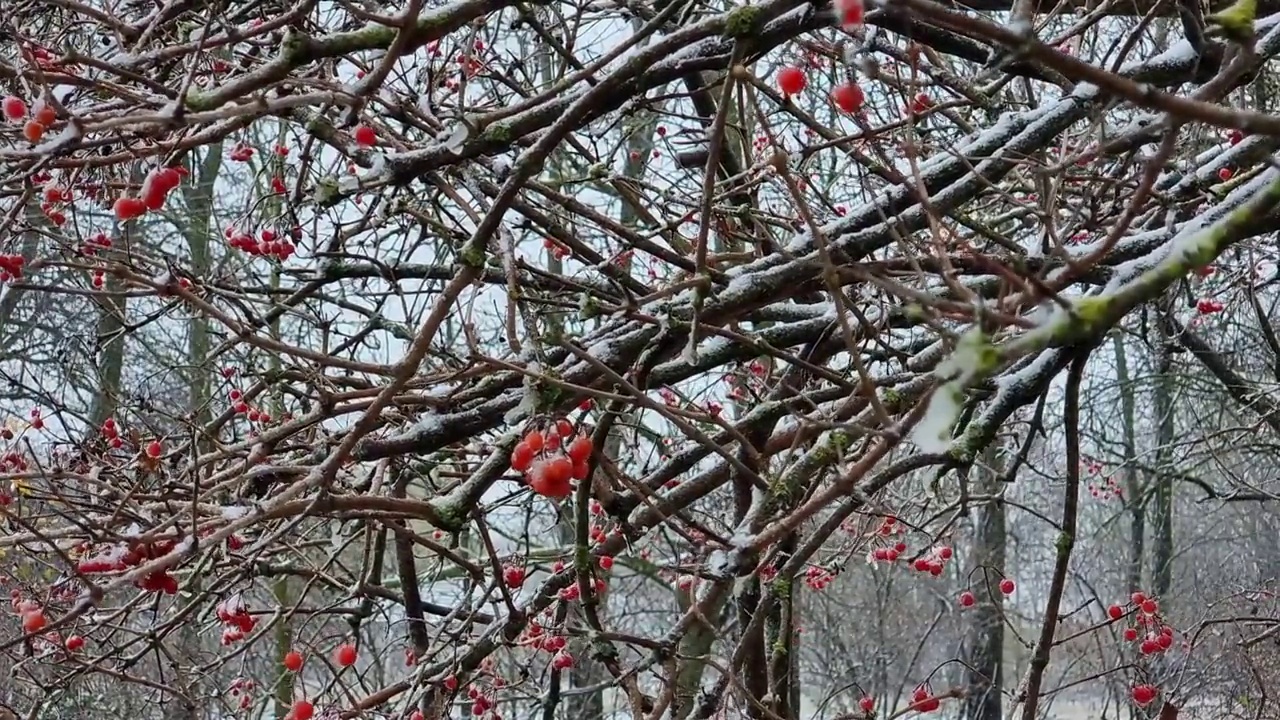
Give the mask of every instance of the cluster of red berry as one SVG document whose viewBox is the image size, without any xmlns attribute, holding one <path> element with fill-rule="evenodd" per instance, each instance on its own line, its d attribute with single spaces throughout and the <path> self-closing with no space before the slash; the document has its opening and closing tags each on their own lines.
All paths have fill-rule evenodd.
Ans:
<svg viewBox="0 0 1280 720">
<path fill-rule="evenodd" d="M 73 551 L 80 556 L 76 566 L 79 572 L 86 575 L 119 572 L 166 555 L 173 550 L 176 544 L 170 540 L 163 540 L 150 543 L 134 543 L 127 545 L 116 545 L 92 552 L 86 543 Z M 176 594 L 178 587 L 177 579 L 166 570 L 161 570 L 149 574 L 136 583 L 137 587 L 148 592 L 163 592 L 170 595 Z"/>
<path fill-rule="evenodd" d="M 546 497 L 559 498 L 567 497 L 572 491 L 571 479 L 585 479 L 589 471 L 588 461 L 593 449 L 592 440 L 585 435 L 580 434 L 575 437 L 572 425 L 568 420 L 560 419 L 550 428 L 544 431 L 538 428 L 531 429 L 514 449 L 511 456 L 511 466 L 513 470 L 524 473 L 529 486 L 537 493 Z"/>
<path fill-rule="evenodd" d="M 239 162 L 247 162 L 254 156 L 255 152 L 253 147 L 243 142 L 238 142 L 229 153 L 229 157 L 232 161 Z"/>
<path fill-rule="evenodd" d="M 914 560 L 912 565 L 914 570 L 937 577 L 941 575 L 947 561 L 953 558 L 953 549 L 948 546 L 939 546 L 930 550 Z"/>
<path fill-rule="evenodd" d="M 12 472 L 25 472 L 29 469 L 29 464 L 25 457 L 17 450 L 11 450 L 4 453 L 0 458 L 0 470 Z"/>
<path fill-rule="evenodd" d="M 241 710 L 247 710 L 253 704 L 253 692 L 256 686 L 255 682 L 248 678 L 241 677 L 234 679 L 228 688 L 229 694 L 238 698 L 238 703 Z"/>
<path fill-rule="evenodd" d="M 215 609 L 218 618 L 225 626 L 221 638 L 221 644 L 225 646 L 230 645 L 242 639 L 256 627 L 256 621 L 250 614 L 241 596 L 234 595 L 220 602 Z"/>
<path fill-rule="evenodd" d="M 113 211 L 117 219 L 123 222 L 141 217 L 149 211 L 155 211 L 163 207 L 169 193 L 178 187 L 186 172 L 185 168 L 166 168 L 153 169 L 144 180 L 140 197 L 122 196 L 114 202 Z"/>
<path fill-rule="evenodd" d="M 235 413 L 239 415 L 244 415 L 251 422 L 267 424 L 272 421 L 272 416 L 267 412 L 256 407 L 250 405 L 244 398 L 243 392 L 238 389 L 233 389 L 229 391 L 228 397 L 232 404 L 232 408 Z"/>
<path fill-rule="evenodd" d="M 1202 315 L 1214 314 L 1223 310 L 1226 306 L 1221 302 L 1208 298 L 1202 298 L 1197 301 L 1196 306 L 1197 312 Z"/>
<path fill-rule="evenodd" d="M 1016 584 L 1011 578 L 1003 578 L 1000 582 L 998 586 L 1001 593 L 1006 596 L 1012 595 L 1016 589 Z M 965 608 L 971 607 L 976 604 L 976 597 L 973 592 L 966 590 L 961 593 L 958 600 L 960 605 Z"/>
<path fill-rule="evenodd" d="M 123 446 L 123 441 L 119 434 L 119 429 L 114 418 L 109 417 L 104 422 L 100 430 L 103 437 L 108 443 L 112 449 L 119 449 Z"/>
<path fill-rule="evenodd" d="M 810 565 L 806 570 L 805 583 L 811 589 L 818 591 L 824 590 L 836 577 L 836 573 L 823 567 Z"/>
<path fill-rule="evenodd" d="M 1158 687 L 1148 684 L 1138 684 L 1132 690 L 1132 695 L 1134 702 L 1140 706 L 1145 706 L 1149 704 L 1154 700 L 1158 693 Z"/>
<path fill-rule="evenodd" d="M 1133 615 L 1133 625 L 1124 629 L 1123 636 L 1126 641 L 1138 642 L 1140 638 L 1139 650 L 1142 655 L 1151 655 L 1163 653 L 1172 647 L 1176 631 L 1162 620 L 1159 610 L 1159 604 L 1155 599 L 1146 597 L 1142 592 L 1135 592 L 1131 598 L 1131 610 L 1127 611 L 1120 604 L 1113 604 L 1108 609 L 1108 616 L 1113 621 L 1117 621 L 1129 614 Z"/>
<path fill-rule="evenodd" d="M 930 689 L 925 685 L 919 685 L 913 692 L 911 709 L 923 713 L 928 713 L 938 710 L 940 706 L 940 699 L 932 695 Z"/>
<path fill-rule="evenodd" d="M 1127 642 L 1137 642 L 1141 639 L 1138 651 L 1143 655 L 1157 655 L 1165 652 L 1173 647 L 1176 631 L 1164 621 L 1161 615 L 1158 601 L 1140 592 L 1133 592 L 1128 608 L 1118 604 L 1113 604 L 1107 609 L 1108 618 L 1113 622 L 1119 621 L 1128 616 L 1132 617 L 1132 625 L 1123 629 L 1122 635 Z M 1158 688 L 1150 684 L 1138 684 L 1133 687 L 1132 696 L 1135 703 L 1143 707 L 1152 702 L 1158 694 Z"/>
<path fill-rule="evenodd" d="M 1091 496 L 1103 500 L 1108 500 L 1112 498 L 1123 498 L 1123 490 L 1111 474 L 1101 478 L 1101 484 L 1092 481 L 1088 487 Z M 1104 471 L 1104 465 L 1099 460 L 1089 459 L 1083 463 L 1085 471 L 1092 477 L 1100 476 Z"/>
<path fill-rule="evenodd" d="M 47 624 L 47 619 L 40 604 L 33 600 L 21 598 L 21 594 L 15 589 L 11 597 L 14 609 L 21 621 L 22 627 L 25 633 L 32 634 L 40 632 Z"/>
<path fill-rule="evenodd" d="M 296 246 L 287 239 L 279 237 L 275 231 L 268 229 L 263 229 L 260 234 L 260 240 L 248 233 L 229 226 L 224 233 L 230 247 L 244 252 L 255 257 L 273 257 L 282 262 L 287 261 L 297 250 Z"/>
<path fill-rule="evenodd" d="M 569 256 L 571 250 L 566 246 L 552 238 L 545 238 L 543 242 L 543 247 L 550 252 L 557 259 L 563 259 Z"/>
<path fill-rule="evenodd" d="M 23 278 L 23 270 L 25 263 L 23 256 L 15 254 L 0 255 L 0 282 L 6 282 Z"/>
<path fill-rule="evenodd" d="M 158 593 L 162 592 L 167 595 L 173 595 L 177 593 L 179 587 L 176 577 L 166 570 L 161 570 L 149 574 L 141 579 L 136 585 L 139 589 L 149 592 Z"/>
<path fill-rule="evenodd" d="M 23 135 L 32 144 L 38 143 L 42 138 L 45 132 L 57 119 L 57 113 L 52 107 L 43 102 L 38 103 L 32 117 L 26 120 L 29 110 L 26 102 L 17 96 L 9 96 L 0 101 L 0 107 L 6 119 L 11 122 L 21 122 L 26 119 L 23 129 Z"/>
</svg>

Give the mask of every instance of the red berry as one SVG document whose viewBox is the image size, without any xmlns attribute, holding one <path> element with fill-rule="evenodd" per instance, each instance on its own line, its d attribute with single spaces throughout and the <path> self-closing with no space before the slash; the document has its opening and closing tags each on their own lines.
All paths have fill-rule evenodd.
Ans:
<svg viewBox="0 0 1280 720">
<path fill-rule="evenodd" d="M 1124 640 L 1131 642 L 1136 640 L 1138 636 L 1137 630 L 1133 628 L 1126 628 L 1123 633 Z"/>
<path fill-rule="evenodd" d="M 314 714 L 314 708 L 311 702 L 303 700 L 299 700 L 294 703 L 292 710 L 292 720 L 310 720 Z"/>
<path fill-rule="evenodd" d="M 147 207 L 143 200 L 131 197 L 121 197 L 114 202 L 113 211 L 117 219 L 121 221 L 126 221 L 134 219 L 145 214 Z"/>
<path fill-rule="evenodd" d="M 25 613 L 22 617 L 22 626 L 25 632 L 29 634 L 38 632 L 44 628 L 47 623 L 47 619 L 41 610 L 34 611 Z"/>
<path fill-rule="evenodd" d="M 874 699 L 869 696 L 864 696 L 859 701 L 859 708 L 865 713 L 869 714 L 873 712 L 875 703 Z"/>
<path fill-rule="evenodd" d="M 1005 595 L 1011 595 L 1015 590 L 1016 586 L 1013 580 L 1005 577 L 999 584 L 1000 591 Z"/>
<path fill-rule="evenodd" d="M 912 100 L 909 108 L 909 112 L 914 115 L 923 113 L 930 109 L 933 105 L 932 99 L 928 94 L 921 92 Z"/>
<path fill-rule="evenodd" d="M 838 108 L 847 114 L 855 114 L 860 110 L 865 101 L 865 94 L 857 83 L 844 83 L 834 88 L 831 94 L 831 99 Z"/>
<path fill-rule="evenodd" d="M 298 651 L 290 651 L 283 657 L 283 665 L 291 672 L 298 672 L 303 667 L 303 657 Z"/>
<path fill-rule="evenodd" d="M 38 143 L 43 136 L 45 130 L 45 126 L 34 120 L 30 120 L 24 125 L 23 132 L 24 137 L 32 144 Z"/>
<path fill-rule="evenodd" d="M 533 453 L 537 454 L 543 450 L 545 446 L 545 438 L 542 432 L 538 430 L 531 430 L 526 436 L 523 441 Z"/>
<path fill-rule="evenodd" d="M 146 447 L 146 453 L 151 459 L 159 458 L 163 453 L 163 445 L 157 440 L 152 440 Z"/>
<path fill-rule="evenodd" d="M 572 474 L 572 463 L 566 458 L 561 456 L 549 461 L 536 462 L 529 472 L 529 485 L 537 493 L 545 497 L 556 498 L 566 497 L 573 491 L 569 480 Z M 564 465 L 569 466 L 566 472 Z"/>
<path fill-rule="evenodd" d="M 451 674 L 445 677 L 442 684 L 447 690 L 452 691 L 456 690 L 458 686 L 458 680 L 456 675 Z"/>
<path fill-rule="evenodd" d="M 799 67 L 789 66 L 780 70 L 777 77 L 778 85 L 783 94 L 789 96 L 797 95 L 803 91 L 807 84 L 807 77 Z"/>
<path fill-rule="evenodd" d="M 354 129 L 353 136 L 358 145 L 369 147 L 376 144 L 377 138 L 375 130 L 371 127 L 367 125 L 360 125 Z"/>
<path fill-rule="evenodd" d="M 1123 608 L 1117 604 L 1113 604 L 1108 609 L 1108 616 L 1113 620 L 1118 620 L 1122 618 L 1124 614 Z"/>
<path fill-rule="evenodd" d="M 26 116 L 28 109 L 26 104 L 22 99 L 15 96 L 7 96 L 0 104 L 2 107 L 4 116 L 10 121 L 18 121 Z"/>
<path fill-rule="evenodd" d="M 85 646 L 85 641 L 83 637 L 76 635 L 72 635 L 67 638 L 65 642 L 65 648 L 72 653 L 80 650 Z"/>
<path fill-rule="evenodd" d="M 1156 601 L 1151 599 L 1147 599 L 1141 603 L 1141 608 L 1144 613 L 1148 615 L 1153 615 L 1157 613 L 1158 609 L 1158 605 Z"/>
<path fill-rule="evenodd" d="M 573 462 L 578 463 L 586 462 L 589 458 L 593 449 L 593 444 L 590 438 L 584 435 L 579 435 L 570 443 L 566 450 L 569 457 Z"/>
<path fill-rule="evenodd" d="M 614 563 L 614 558 L 608 555 L 604 555 L 599 558 L 599 564 L 602 570 L 609 570 L 613 567 Z"/>
<path fill-rule="evenodd" d="M 521 587 L 524 582 L 526 573 L 523 567 L 509 565 L 504 568 L 503 575 L 504 582 L 508 587 L 513 589 Z"/>
<path fill-rule="evenodd" d="M 835 7 L 838 21 L 844 30 L 851 30 L 863 24 L 865 8 L 862 0 L 836 0 Z"/>
<path fill-rule="evenodd" d="M 556 433 L 562 438 L 567 438 L 574 434 L 573 425 L 566 419 L 562 418 L 556 422 L 555 427 Z"/>
<path fill-rule="evenodd" d="M 521 442 L 514 448 L 511 458 L 511 465 L 512 469 L 518 472 L 523 472 L 529 469 L 535 457 L 536 453 L 527 443 Z"/>
<path fill-rule="evenodd" d="M 47 104 L 41 102 L 37 104 L 34 116 L 36 121 L 47 128 L 56 122 L 57 114 L 55 110 Z"/>
<path fill-rule="evenodd" d="M 1157 694 L 1157 690 L 1153 685 L 1136 685 L 1132 691 L 1132 696 L 1136 704 L 1143 706 L 1150 704 L 1155 698 Z"/>
<path fill-rule="evenodd" d="M 348 667 L 355 664 L 357 657 L 357 649 L 353 644 L 347 643 L 338 647 L 334 655 L 334 660 L 336 664 L 342 667 Z"/>
<path fill-rule="evenodd" d="M 944 546 L 939 549 L 938 554 L 940 558 L 944 560 L 950 560 L 953 556 L 953 551 L 951 547 L 947 546 Z"/>
<path fill-rule="evenodd" d="M 1228 140 L 1230 144 L 1234 146 L 1243 140 L 1244 136 L 1243 132 L 1237 129 L 1234 129 L 1228 132 Z"/>
<path fill-rule="evenodd" d="M 962 607 L 970 607 L 974 605 L 976 601 L 976 599 L 972 592 L 966 591 L 959 596 L 959 602 Z"/>
<path fill-rule="evenodd" d="M 1224 182 L 1229 181 L 1233 176 L 1233 172 L 1231 168 L 1227 167 L 1222 167 L 1224 168 L 1220 168 L 1217 174 L 1220 180 Z"/>
<path fill-rule="evenodd" d="M 1139 605 L 1146 600 L 1145 594 L 1141 592 L 1134 592 L 1131 596 L 1131 602 L 1135 605 Z"/>
<path fill-rule="evenodd" d="M 567 457 L 559 456 L 550 460 L 547 464 L 547 472 L 550 479 L 555 483 L 566 483 L 572 478 L 573 464 Z"/>
</svg>

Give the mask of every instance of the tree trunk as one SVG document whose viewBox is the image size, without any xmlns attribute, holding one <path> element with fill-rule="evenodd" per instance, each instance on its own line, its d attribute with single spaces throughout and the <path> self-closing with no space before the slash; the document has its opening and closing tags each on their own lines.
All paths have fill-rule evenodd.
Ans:
<svg viewBox="0 0 1280 720">
<path fill-rule="evenodd" d="M 977 584 L 973 591 L 977 603 L 964 614 L 969 620 L 964 652 L 967 668 L 967 691 L 962 711 L 963 720 L 1002 720 L 1002 658 L 1004 639 L 1004 626 L 1001 609 L 1003 596 L 998 587 L 1005 564 L 1006 546 L 1006 521 L 1003 501 L 992 499 L 975 506 L 971 566 L 978 569 L 972 576 Z M 996 497 L 1003 490 L 996 465 L 995 445 L 984 451 L 984 462 L 975 465 L 971 478 L 974 494 Z"/>
<path fill-rule="evenodd" d="M 1123 484 L 1125 507 L 1130 516 L 1130 540 L 1128 550 L 1126 585 L 1128 592 L 1137 592 L 1141 587 L 1145 537 L 1145 511 L 1137 466 L 1136 432 L 1135 425 L 1136 406 L 1134 385 L 1129 375 L 1127 364 L 1127 356 L 1122 335 L 1118 333 L 1113 336 L 1118 386 L 1121 394 L 1124 463 Z"/>
<path fill-rule="evenodd" d="M 1162 326 L 1158 326 L 1156 385 L 1154 403 L 1157 420 L 1157 435 L 1156 466 L 1158 474 L 1154 491 L 1153 504 L 1152 591 L 1157 597 L 1167 598 L 1172 585 L 1173 531 L 1173 485 L 1171 473 L 1175 430 L 1175 415 L 1173 396 L 1173 377 L 1171 373 L 1173 364 L 1172 343 Z"/>
</svg>

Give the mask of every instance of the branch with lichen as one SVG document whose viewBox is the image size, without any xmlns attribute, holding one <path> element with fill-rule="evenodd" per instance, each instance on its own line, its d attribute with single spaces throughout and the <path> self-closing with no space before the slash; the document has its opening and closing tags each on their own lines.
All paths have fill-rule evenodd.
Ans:
<svg viewBox="0 0 1280 720">
<path fill-rule="evenodd" d="M 951 359 L 936 372 L 944 381 L 930 400 L 930 406 L 914 437 L 918 445 L 929 452 L 940 451 L 939 442 L 945 444 L 964 401 L 964 394 L 967 389 L 992 377 L 1017 359 L 1048 349 L 1084 345 L 1097 340 L 1132 310 L 1158 297 L 1176 281 L 1196 269 L 1210 264 L 1230 246 L 1248 237 L 1255 224 L 1280 204 L 1280 171 L 1269 171 L 1270 180 L 1256 179 L 1255 185 L 1265 185 L 1248 201 L 1215 225 L 1174 238 L 1169 253 L 1152 267 L 1112 291 L 1073 300 L 1064 299 L 1065 307 L 1060 309 L 1044 324 L 1003 344 L 995 345 L 975 327 L 965 334 Z M 964 449 L 952 445 L 951 453 L 965 454 Z"/>
</svg>

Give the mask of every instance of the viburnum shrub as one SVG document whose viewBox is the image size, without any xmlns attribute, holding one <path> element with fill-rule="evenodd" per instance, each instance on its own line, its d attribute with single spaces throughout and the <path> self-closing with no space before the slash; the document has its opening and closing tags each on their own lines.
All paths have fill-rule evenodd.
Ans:
<svg viewBox="0 0 1280 720">
<path fill-rule="evenodd" d="M 1266 619 L 1277 615 L 1270 434 L 1275 433 L 1280 184 L 1275 147 L 1276 8 L 1244 3 L 1199 14 L 1123 3 L 1093 4 L 1083 16 L 997 0 L 957 9 L 935 0 L 713 3 L 434 1 L 425 3 L 53 2 L 6 2 L 0 44 L 0 584 L 12 601 L 0 618 L 0 716 L 277 718 L 778 717 L 978 716 L 1003 697 L 1034 718 L 1077 699 L 1095 709 L 1123 702 L 1140 716 L 1254 717 L 1280 685 Z M 1031 657 L 1011 673 L 1000 647 Z"/>
</svg>

